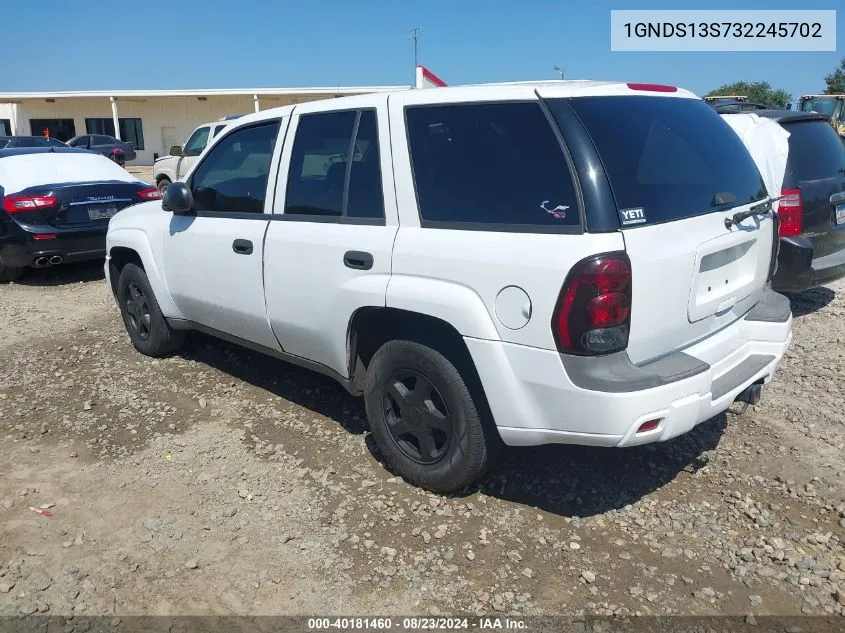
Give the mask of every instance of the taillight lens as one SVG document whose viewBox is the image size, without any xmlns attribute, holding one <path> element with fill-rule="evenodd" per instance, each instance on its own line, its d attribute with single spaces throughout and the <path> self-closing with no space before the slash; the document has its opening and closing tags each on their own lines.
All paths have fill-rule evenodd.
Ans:
<svg viewBox="0 0 845 633">
<path fill-rule="evenodd" d="M 627 348 L 630 325 L 632 273 L 629 258 L 623 251 L 590 257 L 578 263 L 569 274 L 561 292 L 552 322 L 552 328 L 559 351 L 579 355 L 607 354 Z"/>
<path fill-rule="evenodd" d="M 782 189 L 783 198 L 779 201 L 778 213 L 779 237 L 787 237 L 800 235 L 802 231 L 802 224 L 803 208 L 800 189 Z"/>
<path fill-rule="evenodd" d="M 58 202 L 57 198 L 53 196 L 21 196 L 14 195 L 10 196 L 5 196 L 3 200 L 3 209 L 10 214 L 15 213 L 35 211 L 56 206 Z"/>
<path fill-rule="evenodd" d="M 144 201 L 157 200 L 162 199 L 162 195 L 157 187 L 151 187 L 139 191 L 138 194 L 139 198 Z"/>
</svg>

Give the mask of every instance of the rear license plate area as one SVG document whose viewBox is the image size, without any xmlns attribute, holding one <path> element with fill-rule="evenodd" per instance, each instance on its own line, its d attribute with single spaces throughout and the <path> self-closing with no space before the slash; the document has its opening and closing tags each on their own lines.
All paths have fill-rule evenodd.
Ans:
<svg viewBox="0 0 845 633">
<path fill-rule="evenodd" d="M 103 204 L 99 205 L 87 205 L 87 211 L 88 219 L 94 221 L 108 219 L 114 216 L 118 211 L 117 205 L 113 204 Z"/>
</svg>

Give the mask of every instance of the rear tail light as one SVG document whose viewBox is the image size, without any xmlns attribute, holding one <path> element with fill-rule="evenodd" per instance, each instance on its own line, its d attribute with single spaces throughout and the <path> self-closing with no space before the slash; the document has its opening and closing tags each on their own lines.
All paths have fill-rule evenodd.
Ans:
<svg viewBox="0 0 845 633">
<path fill-rule="evenodd" d="M 614 252 L 584 259 L 575 266 L 569 274 L 562 288 L 552 320 L 552 329 L 559 352 L 580 355 L 606 354 L 627 348 L 629 332 L 632 290 L 632 275 L 630 261 L 625 252 Z"/>
<path fill-rule="evenodd" d="M 162 195 L 157 187 L 151 187 L 138 191 L 138 195 L 141 200 L 146 201 L 154 200 L 158 200 L 162 199 Z"/>
<path fill-rule="evenodd" d="M 5 196 L 3 200 L 3 209 L 10 214 L 24 212 L 36 211 L 56 206 L 58 202 L 57 198 L 53 196 L 21 196 L 14 195 L 10 196 Z"/>
<path fill-rule="evenodd" d="M 787 237 L 800 235 L 802 231 L 802 224 L 803 208 L 800 189 L 783 189 L 782 194 L 783 198 L 779 202 L 778 213 L 779 237 Z"/>
</svg>

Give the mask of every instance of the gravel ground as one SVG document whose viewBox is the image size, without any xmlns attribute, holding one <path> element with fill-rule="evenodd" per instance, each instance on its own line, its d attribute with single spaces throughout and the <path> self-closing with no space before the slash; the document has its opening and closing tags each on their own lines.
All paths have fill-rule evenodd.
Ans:
<svg viewBox="0 0 845 633">
<path fill-rule="evenodd" d="M 191 335 L 181 354 L 155 361 L 132 349 L 103 278 L 100 264 L 31 272 L 18 283 L 0 287 L 0 581 L 0 614 L 106 615 L 151 614 L 599 614 L 784 615 L 845 613 L 845 503 L 843 496 L 845 283 L 793 296 L 795 341 L 759 406 L 714 418 L 685 436 L 663 444 L 622 450 L 556 446 L 509 450 L 495 473 L 473 489 L 448 498 L 418 490 L 384 470 L 369 435 L 362 404 L 326 378 L 200 335 Z"/>
</svg>

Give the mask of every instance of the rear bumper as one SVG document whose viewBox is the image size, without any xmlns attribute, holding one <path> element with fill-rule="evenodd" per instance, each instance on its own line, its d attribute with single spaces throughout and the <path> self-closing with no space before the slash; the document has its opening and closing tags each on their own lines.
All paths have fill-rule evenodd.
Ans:
<svg viewBox="0 0 845 633">
<path fill-rule="evenodd" d="M 105 242 L 107 226 L 92 228 L 64 229 L 48 226 L 31 227 L 32 231 L 23 229 L 17 224 L 15 229 L 0 237 L 0 261 L 5 266 L 11 268 L 21 268 L 31 266 L 37 266 L 36 261 L 43 257 L 48 258 L 59 256 L 62 264 L 99 258 L 105 256 Z M 34 235 L 56 235 L 51 239 L 35 239 Z"/>
<path fill-rule="evenodd" d="M 772 287 L 779 292 L 799 292 L 832 282 L 845 276 L 845 249 L 840 250 L 822 257 L 814 258 L 814 252 L 811 242 L 805 238 L 781 238 L 781 247 L 778 263 L 777 273 L 772 280 Z"/>
<path fill-rule="evenodd" d="M 586 368 L 553 351 L 494 341 L 466 339 L 502 438 L 508 445 L 533 445 L 549 443 L 564 443 L 622 447 L 667 440 L 684 433 L 724 411 L 751 385 L 770 381 L 791 340 L 791 315 L 786 298 L 769 291 L 754 310 L 734 324 L 677 354 L 653 363 L 637 366 L 616 356 L 591 358 L 592 367 Z M 637 432 L 643 422 L 659 420 L 655 429 L 641 433 Z"/>
</svg>

